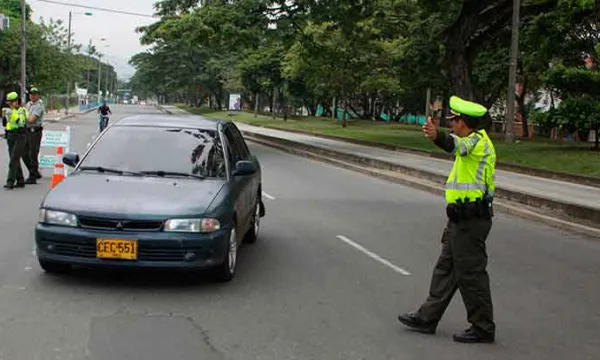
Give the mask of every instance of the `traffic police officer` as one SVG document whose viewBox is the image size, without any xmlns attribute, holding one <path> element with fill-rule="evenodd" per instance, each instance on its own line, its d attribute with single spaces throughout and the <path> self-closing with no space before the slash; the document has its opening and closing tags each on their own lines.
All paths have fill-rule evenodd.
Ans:
<svg viewBox="0 0 600 360">
<path fill-rule="evenodd" d="M 26 126 L 27 130 L 25 156 L 25 163 L 29 171 L 29 178 L 27 179 L 26 184 L 35 184 L 37 179 L 41 179 L 42 175 L 39 171 L 39 166 L 38 157 L 42 138 L 43 124 L 43 120 L 45 112 L 43 101 L 40 98 L 40 94 L 38 88 L 32 87 L 29 92 L 30 96 L 30 101 L 26 104 L 26 108 L 28 115 Z"/>
<path fill-rule="evenodd" d="M 21 159 L 25 158 L 26 134 L 27 111 L 20 104 L 18 93 L 12 92 L 7 95 L 7 102 L 9 103 L 10 109 L 7 115 L 6 134 L 10 157 L 9 168 L 5 189 L 12 189 L 16 187 L 21 188 L 25 186 L 25 182 L 21 165 Z"/>
<path fill-rule="evenodd" d="M 479 121 L 488 111 L 481 105 L 453 96 L 450 100 L 450 119 L 453 131 L 450 135 L 438 130 L 429 118 L 423 128 L 426 137 L 432 140 L 439 147 L 455 156 L 453 167 L 447 180 L 445 193 L 448 221 L 442 237 L 442 250 L 434 268 L 428 298 L 415 313 L 402 314 L 398 318 L 403 324 L 417 331 L 431 334 L 435 333 L 438 323 L 456 291 L 459 290 L 467 311 L 467 318 L 472 327 L 453 336 L 455 341 L 466 343 L 490 343 L 495 341 L 495 326 L 487 265 L 486 240 L 491 229 L 493 216 L 492 201 L 495 191 L 495 175 L 496 155 L 494 145 L 484 130 L 477 130 Z"/>
</svg>

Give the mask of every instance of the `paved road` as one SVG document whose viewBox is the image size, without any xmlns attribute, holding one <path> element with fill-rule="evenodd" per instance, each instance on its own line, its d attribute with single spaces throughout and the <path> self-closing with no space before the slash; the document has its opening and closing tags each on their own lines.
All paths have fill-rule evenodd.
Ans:
<svg viewBox="0 0 600 360">
<path fill-rule="evenodd" d="M 47 182 L 21 190 L 0 191 L 2 242 L 0 253 L 0 359 L 22 360 L 83 359 L 243 359 L 375 359 L 484 359 L 597 359 L 600 352 L 600 291 L 597 285 L 600 272 L 600 243 L 502 215 L 496 221 L 489 243 L 492 282 L 498 328 L 497 345 L 465 345 L 452 342 L 451 334 L 466 327 L 464 309 L 458 294 L 434 337 L 406 331 L 396 320 L 397 312 L 414 309 L 426 294 L 431 270 L 440 247 L 439 236 L 443 227 L 442 198 L 260 146 L 250 146 L 263 162 L 267 212 L 259 243 L 241 249 L 238 278 L 226 285 L 180 275 L 148 273 L 104 273 L 80 271 L 68 276 L 48 276 L 41 271 L 32 254 L 32 231 L 37 218 L 37 208 L 48 187 Z M 73 126 L 74 148 L 83 152 L 96 130 L 96 119 L 90 114 L 67 122 Z M 117 117 L 136 112 L 155 112 L 151 107 L 116 107 Z M 6 167 L 6 153 L 1 153 L 0 166 Z"/>
</svg>

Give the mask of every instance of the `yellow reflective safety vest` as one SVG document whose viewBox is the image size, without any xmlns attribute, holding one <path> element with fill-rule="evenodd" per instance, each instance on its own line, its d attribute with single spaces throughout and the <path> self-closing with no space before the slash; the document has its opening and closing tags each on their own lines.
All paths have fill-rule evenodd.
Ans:
<svg viewBox="0 0 600 360">
<path fill-rule="evenodd" d="M 27 110 L 22 106 L 17 109 L 11 109 L 7 120 L 6 127 L 6 131 L 13 131 L 24 127 L 27 122 Z"/>
<path fill-rule="evenodd" d="M 465 202 L 472 202 L 479 198 L 493 198 L 496 190 L 495 177 L 496 154 L 494 146 L 491 140 L 485 130 L 478 130 L 463 138 L 450 134 L 454 141 L 454 150 L 455 160 L 453 166 L 446 183 L 445 197 L 448 204 L 455 204 L 459 199 Z"/>
<path fill-rule="evenodd" d="M 16 109 L 11 109 L 7 120 L 6 129 L 8 131 L 13 131 L 25 127 L 27 119 L 27 110 L 23 107 Z"/>
</svg>

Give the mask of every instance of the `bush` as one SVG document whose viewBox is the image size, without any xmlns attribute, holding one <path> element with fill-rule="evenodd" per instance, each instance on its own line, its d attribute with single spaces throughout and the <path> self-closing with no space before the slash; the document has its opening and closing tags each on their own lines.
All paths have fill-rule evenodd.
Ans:
<svg viewBox="0 0 600 360">
<path fill-rule="evenodd" d="M 557 109 L 552 109 L 546 112 L 535 112 L 530 115 L 530 119 L 539 125 L 541 134 L 549 134 L 552 128 L 557 128 L 562 129 L 564 133 L 572 134 L 576 132 L 581 136 L 586 137 L 590 129 L 596 127 L 597 122 L 600 117 L 600 103 L 589 97 L 583 97 L 579 98 L 570 98 L 562 101 Z"/>
</svg>

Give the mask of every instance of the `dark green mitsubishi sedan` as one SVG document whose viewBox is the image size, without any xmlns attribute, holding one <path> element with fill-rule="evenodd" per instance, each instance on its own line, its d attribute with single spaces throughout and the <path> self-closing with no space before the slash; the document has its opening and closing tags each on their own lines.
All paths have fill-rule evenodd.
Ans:
<svg viewBox="0 0 600 360">
<path fill-rule="evenodd" d="M 48 193 L 41 204 L 39 221 L 35 230 L 36 251 L 41 267 L 48 272 L 65 272 L 73 265 L 100 267 L 133 267 L 211 269 L 223 281 L 230 281 L 235 275 L 238 248 L 242 242 L 254 243 L 257 239 L 260 221 L 265 212 L 262 196 L 262 178 L 260 163 L 250 152 L 242 135 L 234 123 L 227 121 L 215 121 L 193 116 L 140 115 L 123 119 L 107 128 L 81 157 L 73 152 L 65 154 L 62 161 L 74 171 Z"/>
</svg>

